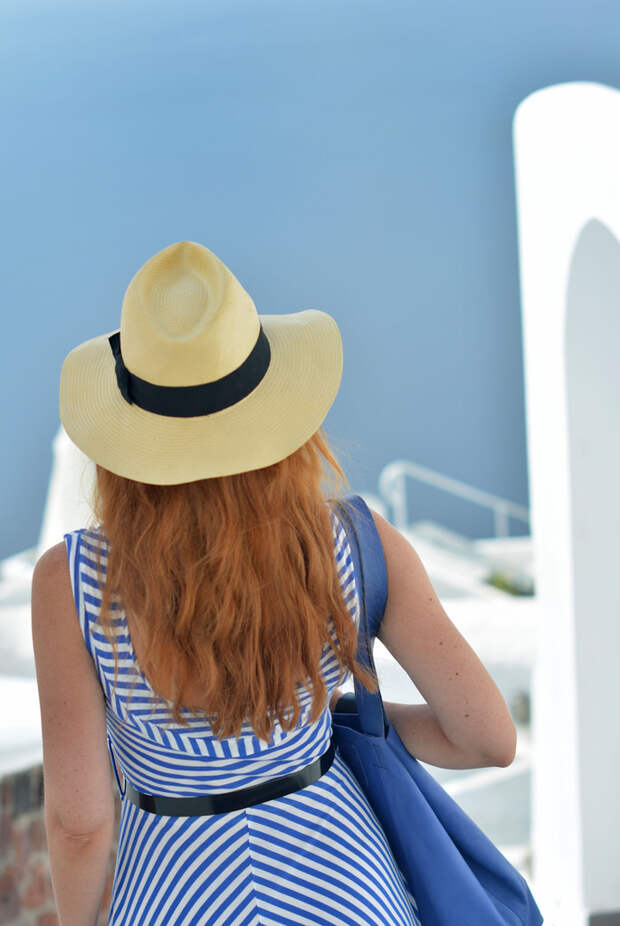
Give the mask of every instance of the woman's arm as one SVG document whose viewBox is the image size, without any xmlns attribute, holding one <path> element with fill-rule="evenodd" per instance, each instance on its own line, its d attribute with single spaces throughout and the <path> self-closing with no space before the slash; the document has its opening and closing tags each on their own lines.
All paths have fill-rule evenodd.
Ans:
<svg viewBox="0 0 620 926">
<path fill-rule="evenodd" d="M 417 759 L 434 766 L 449 769 L 465 769 L 491 767 L 507 767 L 508 763 L 502 764 L 480 753 L 474 745 L 469 749 L 455 745 L 448 740 L 439 724 L 431 706 L 426 703 L 416 704 L 403 704 L 383 701 L 384 707 L 389 720 L 395 729 L 408 752 Z"/>
<path fill-rule="evenodd" d="M 390 723 L 395 729 L 408 752 L 417 759 L 440 768 L 463 769 L 498 766 L 497 762 L 483 755 L 474 748 L 468 750 L 454 745 L 446 737 L 429 704 L 404 704 L 384 701 L 383 704 Z M 338 700 L 344 693 L 337 687 L 330 698 L 330 709 L 334 712 Z"/>
<path fill-rule="evenodd" d="M 113 850 L 114 828 L 113 821 L 95 834 L 81 838 L 70 836 L 59 826 L 46 819 L 47 842 L 52 884 L 59 926 L 95 926 L 102 903 L 109 872 L 110 858 Z"/>
</svg>

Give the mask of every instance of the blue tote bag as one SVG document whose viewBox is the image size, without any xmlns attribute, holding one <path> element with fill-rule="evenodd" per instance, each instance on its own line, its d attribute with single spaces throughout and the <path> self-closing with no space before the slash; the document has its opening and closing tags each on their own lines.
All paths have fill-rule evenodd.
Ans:
<svg viewBox="0 0 620 926">
<path fill-rule="evenodd" d="M 396 860 L 417 903 L 422 926 L 540 926 L 544 919 L 523 877 L 476 824 L 407 749 L 386 716 L 380 692 L 372 694 L 354 678 L 355 692 L 340 697 L 332 714 L 333 734 L 341 756 L 357 779 L 385 833 Z M 355 507 L 353 513 L 337 502 L 337 511 L 350 543 L 361 606 L 357 659 L 376 674 L 371 641 L 376 636 L 387 603 L 387 572 L 383 549 L 370 511 L 361 497 L 352 494 L 345 499 Z"/>
</svg>

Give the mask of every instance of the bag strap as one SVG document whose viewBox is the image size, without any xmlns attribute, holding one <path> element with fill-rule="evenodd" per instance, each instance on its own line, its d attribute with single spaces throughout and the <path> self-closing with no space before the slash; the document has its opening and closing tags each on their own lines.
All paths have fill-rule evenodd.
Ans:
<svg viewBox="0 0 620 926">
<path fill-rule="evenodd" d="M 352 510 L 337 500 L 336 507 L 349 542 L 357 581 L 361 612 L 358 639 L 357 660 L 373 672 L 378 681 L 372 650 L 372 643 L 380 626 L 387 601 L 387 568 L 382 545 L 370 510 L 360 495 L 349 495 L 344 499 L 352 505 Z M 383 706 L 380 690 L 373 694 L 354 678 L 355 700 L 363 733 L 386 738 L 389 728 L 389 722 Z"/>
<path fill-rule="evenodd" d="M 370 636 L 374 639 L 377 635 L 385 610 L 388 594 L 387 569 L 383 547 L 370 510 L 360 495 L 349 495 L 344 498 L 355 508 L 352 512 L 338 501 L 338 510 L 345 522 L 344 527 L 349 528 L 348 537 L 353 554 L 356 546 L 360 568 L 356 573 L 364 587 L 365 599 Z"/>
</svg>

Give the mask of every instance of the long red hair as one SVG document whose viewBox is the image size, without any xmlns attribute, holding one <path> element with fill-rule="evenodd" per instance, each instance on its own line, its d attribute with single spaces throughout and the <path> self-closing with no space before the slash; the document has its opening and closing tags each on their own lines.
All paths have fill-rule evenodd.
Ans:
<svg viewBox="0 0 620 926">
<path fill-rule="evenodd" d="M 315 722 L 325 707 L 328 692 L 319 666 L 324 647 L 332 648 L 343 675 L 346 667 L 370 692 L 378 689 L 377 677 L 356 660 L 357 632 L 339 586 L 330 513 L 337 501 L 346 505 L 342 495 L 327 495 L 322 481 L 331 474 L 332 482 L 349 486 L 322 427 L 304 445 L 285 459 L 262 469 L 175 485 L 147 484 L 123 478 L 98 465 L 93 501 L 95 519 L 108 544 L 106 579 L 99 565 L 102 629 L 114 647 L 116 686 L 119 660 L 111 629 L 113 597 L 132 618 L 147 649 L 141 667 L 155 693 L 173 686 L 172 713 L 177 724 L 186 725 L 179 708 L 187 706 L 188 690 L 202 680 L 201 708 L 190 710 L 208 718 L 216 738 L 238 737 L 244 720 L 248 720 L 259 738 L 269 740 L 275 716 L 286 732 L 294 728 L 302 712 L 295 686 L 311 686 L 313 701 L 309 722 Z"/>
</svg>

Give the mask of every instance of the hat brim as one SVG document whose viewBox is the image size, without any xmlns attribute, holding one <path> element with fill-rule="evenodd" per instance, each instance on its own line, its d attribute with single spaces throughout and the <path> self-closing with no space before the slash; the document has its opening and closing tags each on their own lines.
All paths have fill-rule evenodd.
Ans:
<svg viewBox="0 0 620 926">
<path fill-rule="evenodd" d="M 114 358 L 107 333 L 80 344 L 65 357 L 60 376 L 60 418 L 68 437 L 91 459 L 112 472 L 132 480 L 156 484 L 175 484 L 263 468 L 285 458 L 304 444 L 321 425 L 335 399 L 341 382 L 343 361 L 341 336 L 335 320 L 325 312 L 312 309 L 290 314 L 259 316 L 272 353 L 268 370 L 258 386 L 241 401 L 221 411 L 199 417 L 181 418 L 158 415 L 126 401 L 117 386 Z"/>
</svg>

